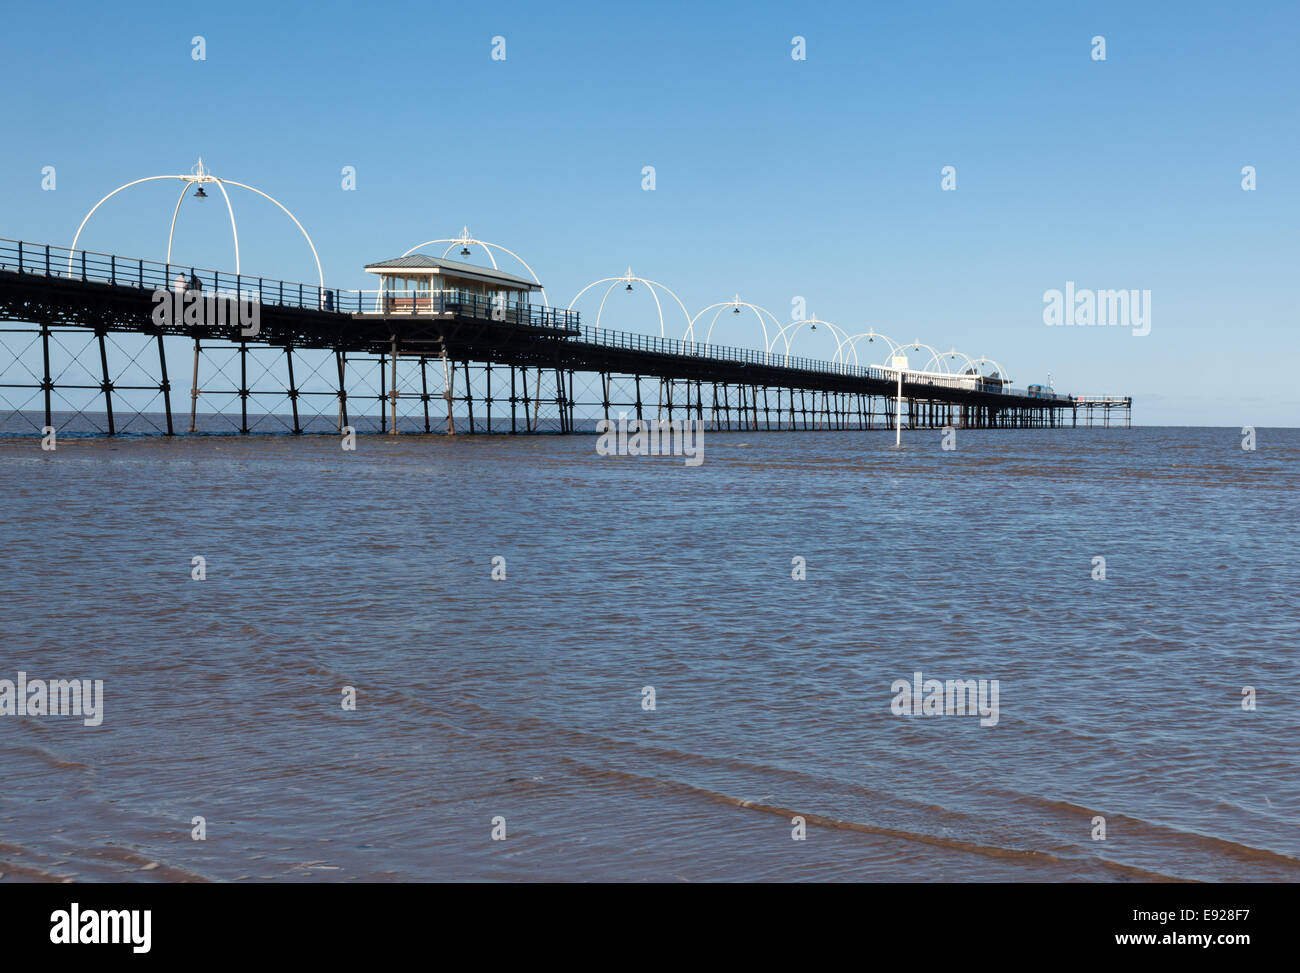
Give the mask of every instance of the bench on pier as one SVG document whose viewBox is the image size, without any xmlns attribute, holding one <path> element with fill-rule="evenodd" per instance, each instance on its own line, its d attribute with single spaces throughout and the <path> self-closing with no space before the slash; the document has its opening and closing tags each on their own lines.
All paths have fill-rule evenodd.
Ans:
<svg viewBox="0 0 1300 973">
<path fill-rule="evenodd" d="M 384 300 L 387 313 L 402 314 L 429 313 L 433 310 L 433 301 L 431 297 L 409 297 L 385 295 Z"/>
</svg>

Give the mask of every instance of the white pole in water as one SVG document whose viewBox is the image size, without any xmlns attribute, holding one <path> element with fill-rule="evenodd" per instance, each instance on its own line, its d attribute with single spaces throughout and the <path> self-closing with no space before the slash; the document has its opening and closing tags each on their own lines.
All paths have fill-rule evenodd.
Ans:
<svg viewBox="0 0 1300 973">
<path fill-rule="evenodd" d="M 898 354 L 893 357 L 892 363 L 898 375 L 898 387 L 896 402 L 896 448 L 901 446 L 901 407 L 903 370 L 907 368 L 908 362 L 905 355 Z"/>
<path fill-rule="evenodd" d="M 902 384 L 902 372 L 900 368 L 898 372 L 898 392 L 896 400 L 896 447 L 901 446 L 901 406 Z"/>
</svg>

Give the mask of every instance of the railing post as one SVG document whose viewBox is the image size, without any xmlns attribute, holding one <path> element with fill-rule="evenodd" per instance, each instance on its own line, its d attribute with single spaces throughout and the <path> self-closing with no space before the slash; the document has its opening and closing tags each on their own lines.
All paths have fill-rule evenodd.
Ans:
<svg viewBox="0 0 1300 973">
<path fill-rule="evenodd" d="M 86 274 L 86 253 L 83 249 L 81 252 L 81 259 L 82 269 L 81 278 L 84 283 L 87 279 Z"/>
<path fill-rule="evenodd" d="M 139 286 L 142 290 L 144 288 L 143 267 L 143 261 L 141 258 L 138 262 L 138 280 Z"/>
<path fill-rule="evenodd" d="M 23 243 L 19 240 L 17 254 L 18 252 L 18 265 L 20 275 L 23 271 Z M 48 252 L 48 245 L 47 250 Z"/>
</svg>

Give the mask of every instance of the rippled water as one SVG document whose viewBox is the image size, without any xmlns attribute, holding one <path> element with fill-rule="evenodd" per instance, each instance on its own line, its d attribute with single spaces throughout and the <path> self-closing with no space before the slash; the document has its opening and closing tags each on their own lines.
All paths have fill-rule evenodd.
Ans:
<svg viewBox="0 0 1300 973">
<path fill-rule="evenodd" d="M 704 465 L 688 470 L 680 459 L 597 457 L 593 437 L 362 437 L 354 454 L 327 436 L 70 439 L 44 454 L 34 438 L 0 440 L 0 677 L 103 679 L 104 724 L 90 728 L 73 718 L 0 716 L 0 870 L 6 878 L 431 879 L 1300 880 L 1300 623 L 1295 506 L 1300 430 L 1260 430 L 1258 451 L 1243 451 L 1236 429 L 961 431 L 956 452 L 940 450 L 940 432 L 909 432 L 899 452 L 886 432 L 708 433 Z M 892 682 L 925 678 L 999 680 L 998 725 L 967 716 L 894 716 Z M 207 580 L 190 580 L 193 556 L 206 557 Z M 356 712 L 339 706 L 344 685 L 357 688 Z M 793 816 L 806 818 L 807 840 L 791 840 Z M 194 816 L 206 818 L 207 840 L 191 840 Z M 491 580 L 493 557 L 506 557 L 506 580 Z M 506 841 L 490 840 L 495 816 L 506 818 Z M 792 580 L 792 558 L 806 558 L 807 580 Z M 1244 686 L 1256 689 L 1257 710 L 1242 709 Z M 1096 556 L 1106 558 L 1106 581 L 1092 579 Z M 1105 816 L 1106 840 L 1093 840 L 1095 816 Z M 654 686 L 656 709 L 642 709 L 645 686 Z"/>
</svg>

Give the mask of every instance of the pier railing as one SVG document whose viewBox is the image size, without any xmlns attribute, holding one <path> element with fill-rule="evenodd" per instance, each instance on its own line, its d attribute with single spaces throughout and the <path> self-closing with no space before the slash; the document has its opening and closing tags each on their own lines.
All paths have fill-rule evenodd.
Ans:
<svg viewBox="0 0 1300 973">
<path fill-rule="evenodd" d="M 575 340 L 615 348 L 677 356 L 685 356 L 890 381 L 896 380 L 897 372 L 883 368 L 648 335 L 584 326 L 577 311 L 518 303 L 501 304 L 486 297 L 457 290 L 423 295 L 388 294 L 375 290 L 347 290 L 192 267 L 187 264 L 127 258 L 97 252 L 0 238 L 0 271 L 77 280 L 145 290 L 196 291 L 270 306 L 347 314 L 404 314 L 449 313 L 480 320 L 561 329 Z M 1027 390 L 987 384 L 980 376 L 948 375 L 904 371 L 905 383 L 1030 397 Z M 1068 404 L 1084 399 L 1053 393 L 1035 393 L 1032 397 Z M 1122 397 L 1089 397 L 1114 400 Z"/>
<path fill-rule="evenodd" d="M 489 298 L 453 290 L 415 301 L 372 291 L 325 288 L 314 285 L 198 268 L 187 264 L 123 258 L 115 255 L 0 239 L 0 270 L 150 290 L 194 291 L 272 306 L 342 313 L 453 313 L 477 319 L 505 321 L 512 324 L 574 329 L 580 320 L 578 312 L 526 304 L 512 304 L 500 309 Z"/>
<path fill-rule="evenodd" d="M 187 264 L 125 258 L 115 255 L 42 244 L 0 239 L 0 270 L 42 276 L 56 277 L 147 290 L 196 290 L 273 306 L 347 312 L 348 308 L 339 306 L 340 291 L 313 285 L 197 268 Z"/>
<path fill-rule="evenodd" d="M 781 352 L 768 352 L 634 333 L 616 331 L 584 325 L 575 339 L 603 346 L 681 356 L 701 357 L 730 362 L 781 367 L 799 370 L 889 381 L 897 381 L 897 371 L 877 366 L 864 366 L 836 360 L 814 359 L 789 355 Z M 937 374 L 904 370 L 904 381 L 910 385 L 929 385 L 939 388 L 952 388 L 1023 397 L 1031 397 L 1066 403 L 1071 401 L 1069 396 L 1043 391 L 1030 396 L 1028 391 L 987 381 L 982 376 Z"/>
<path fill-rule="evenodd" d="M 671 355 L 708 358 L 737 363 L 784 367 L 801 370 L 882 379 L 888 377 L 884 370 L 870 366 L 862 366 L 832 361 L 791 356 L 778 352 L 766 352 L 707 343 L 582 326 L 580 336 L 576 339 L 603 346 Z"/>
</svg>

